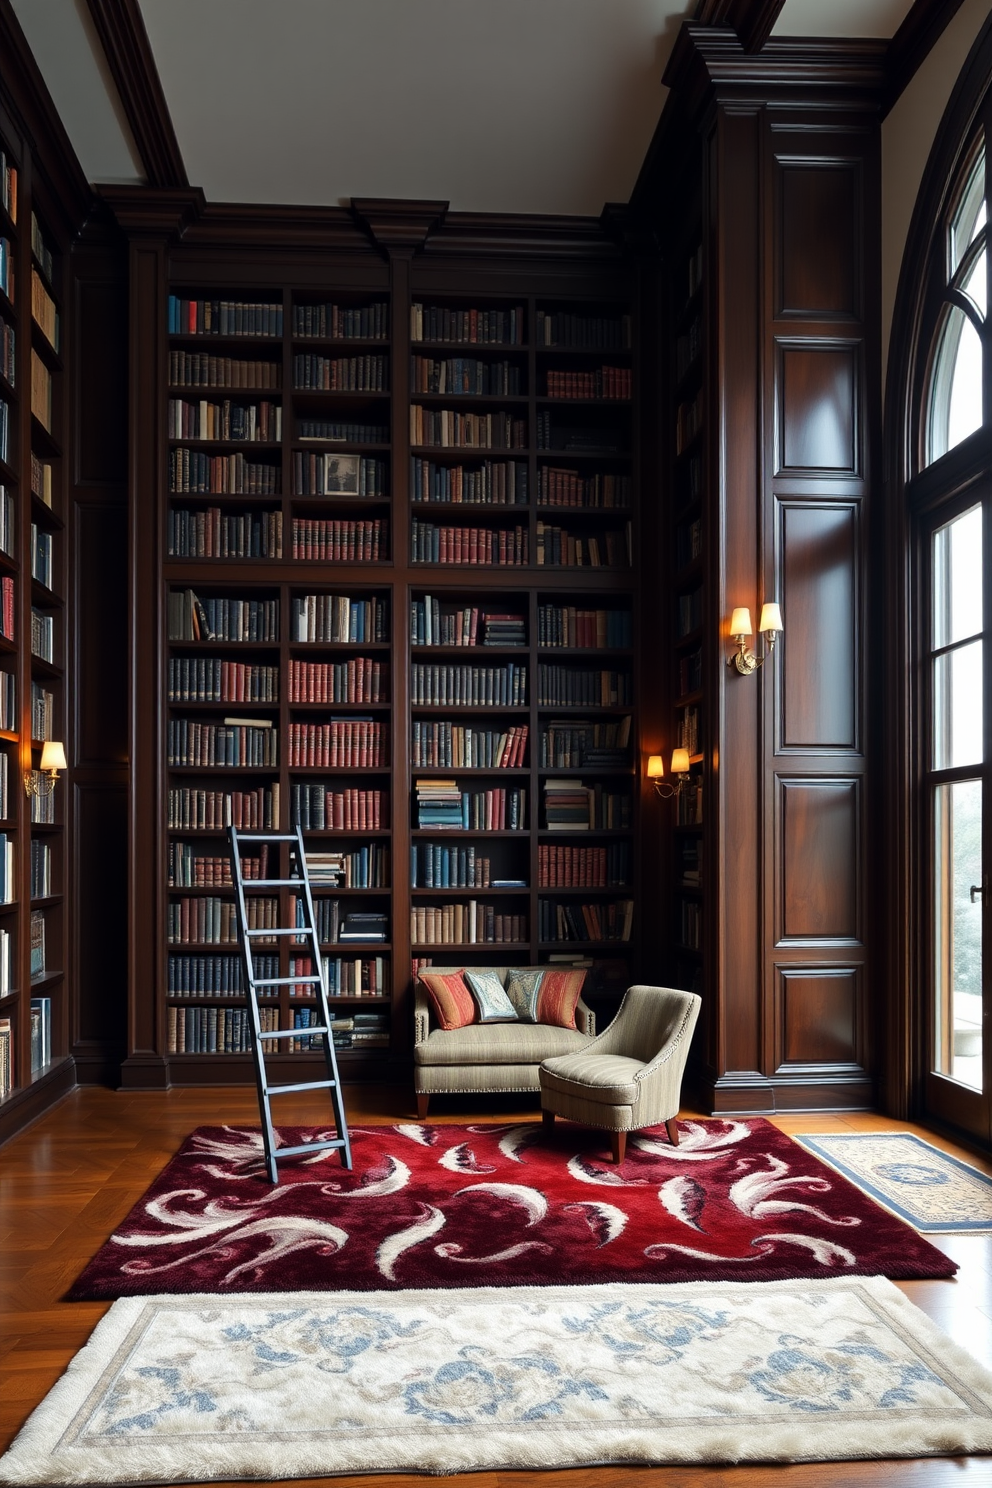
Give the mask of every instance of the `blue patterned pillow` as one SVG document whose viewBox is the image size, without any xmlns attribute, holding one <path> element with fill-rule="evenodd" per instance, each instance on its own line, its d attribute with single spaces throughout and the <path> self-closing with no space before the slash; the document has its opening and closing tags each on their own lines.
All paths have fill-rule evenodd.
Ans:
<svg viewBox="0 0 992 1488">
<path fill-rule="evenodd" d="M 488 1023 L 516 1021 L 517 1013 L 507 995 L 499 975 L 494 971 L 466 971 L 464 975 L 477 1005 L 480 1024 Z"/>
<path fill-rule="evenodd" d="M 533 1023 L 537 1021 L 537 1008 L 541 984 L 545 974 L 545 968 L 521 968 L 513 970 L 510 974 L 506 990 L 507 997 L 514 1008 L 519 1021 Z"/>
</svg>

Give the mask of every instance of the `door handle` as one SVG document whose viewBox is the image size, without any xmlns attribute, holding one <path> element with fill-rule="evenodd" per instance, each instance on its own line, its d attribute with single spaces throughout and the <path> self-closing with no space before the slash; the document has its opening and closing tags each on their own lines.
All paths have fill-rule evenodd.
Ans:
<svg viewBox="0 0 992 1488">
<path fill-rule="evenodd" d="M 976 895 L 983 895 L 983 886 L 971 885 L 970 888 L 970 898 L 973 905 L 976 901 Z"/>
</svg>

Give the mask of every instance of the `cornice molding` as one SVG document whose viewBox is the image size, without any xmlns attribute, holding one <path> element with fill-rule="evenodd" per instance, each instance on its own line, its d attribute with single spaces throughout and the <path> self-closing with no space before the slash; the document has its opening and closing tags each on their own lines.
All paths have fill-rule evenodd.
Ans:
<svg viewBox="0 0 992 1488">
<path fill-rule="evenodd" d="M 121 227 L 131 237 L 156 237 L 175 241 L 182 237 L 188 227 L 202 216 L 206 208 L 203 192 L 198 188 L 160 190 L 138 185 L 109 185 L 98 188 L 100 196 L 113 213 Z"/>
<path fill-rule="evenodd" d="M 699 0 L 694 20 L 699 24 L 708 27 L 731 27 L 736 32 L 746 53 L 755 53 L 761 51 L 771 34 L 773 28 L 785 4 L 785 0 Z"/>
<path fill-rule="evenodd" d="M 620 256 L 619 248 L 604 232 L 600 220 L 592 217 L 562 215 L 449 213 L 441 230 L 431 237 L 425 249 L 425 256 L 452 256 L 464 254 L 485 254 L 506 259 L 572 259 L 590 261 L 618 260 Z"/>
<path fill-rule="evenodd" d="M 62 214 L 62 228 L 71 236 L 78 231 L 92 208 L 93 194 L 9 1 L 0 0 L 0 55 L 3 59 L 2 75 L 2 96 L 17 126 L 25 135 L 34 157 L 36 170 L 50 186 L 48 210 Z"/>
<path fill-rule="evenodd" d="M 139 152 L 149 187 L 165 189 L 189 187 L 188 178 L 140 9 L 137 0 L 85 0 L 92 18 L 136 146 Z"/>
<path fill-rule="evenodd" d="M 439 201 L 369 198 L 352 198 L 351 206 L 357 221 L 367 232 L 377 247 L 388 256 L 397 253 L 412 254 L 423 250 L 429 236 L 439 228 L 445 219 L 449 204 L 445 201 Z"/>
<path fill-rule="evenodd" d="M 728 27 L 707 27 L 687 21 L 681 26 L 662 81 L 681 97 L 692 117 L 698 120 L 710 102 L 754 105 L 795 103 L 806 108 L 838 105 L 880 112 L 887 84 L 886 61 L 888 42 L 875 39 L 810 39 L 769 38 L 759 54 L 746 53 L 736 33 Z"/>
</svg>

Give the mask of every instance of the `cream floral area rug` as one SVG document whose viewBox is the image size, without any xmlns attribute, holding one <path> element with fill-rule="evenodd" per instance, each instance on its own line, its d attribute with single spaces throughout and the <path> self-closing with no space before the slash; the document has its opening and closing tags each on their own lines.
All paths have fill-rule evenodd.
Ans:
<svg viewBox="0 0 992 1488">
<path fill-rule="evenodd" d="M 809 1461 L 877 1457 L 966 1454 L 992 1450 L 992 1377 L 881 1277 L 799 1281 L 339 1293 L 252 1294 L 229 1299 L 175 1295 L 118 1300 L 0 1463 L 0 1481 L 13 1484 L 168 1482 L 307 1477 L 373 1471 L 452 1472 L 590 1465 Z"/>
</svg>

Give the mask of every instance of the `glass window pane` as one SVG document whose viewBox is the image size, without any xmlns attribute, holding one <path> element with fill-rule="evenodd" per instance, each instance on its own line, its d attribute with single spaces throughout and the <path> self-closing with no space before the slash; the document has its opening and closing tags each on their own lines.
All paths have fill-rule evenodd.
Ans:
<svg viewBox="0 0 992 1488">
<path fill-rule="evenodd" d="M 977 505 L 935 531 L 932 543 L 932 572 L 933 648 L 941 648 L 979 634 L 983 629 L 983 530 L 981 505 Z"/>
<path fill-rule="evenodd" d="M 967 183 L 951 222 L 948 247 L 949 255 L 949 279 L 955 273 L 967 248 L 985 223 L 985 166 L 983 150 Z"/>
<path fill-rule="evenodd" d="M 941 328 L 931 387 L 928 461 L 936 460 L 982 425 L 982 346 L 977 331 L 961 309 L 951 305 L 946 314 Z"/>
<path fill-rule="evenodd" d="M 982 675 L 983 642 L 977 641 L 938 656 L 934 661 L 934 768 L 941 769 L 981 763 L 983 758 Z"/>
<path fill-rule="evenodd" d="M 987 289 L 987 252 L 982 251 L 971 268 L 962 286 L 963 291 L 969 296 L 981 313 L 983 320 L 986 313 Z"/>
<path fill-rule="evenodd" d="M 966 781 L 936 787 L 934 802 L 934 846 L 935 868 L 934 895 L 934 1070 L 947 1075 L 978 1091 L 982 1090 L 982 782 Z"/>
</svg>

